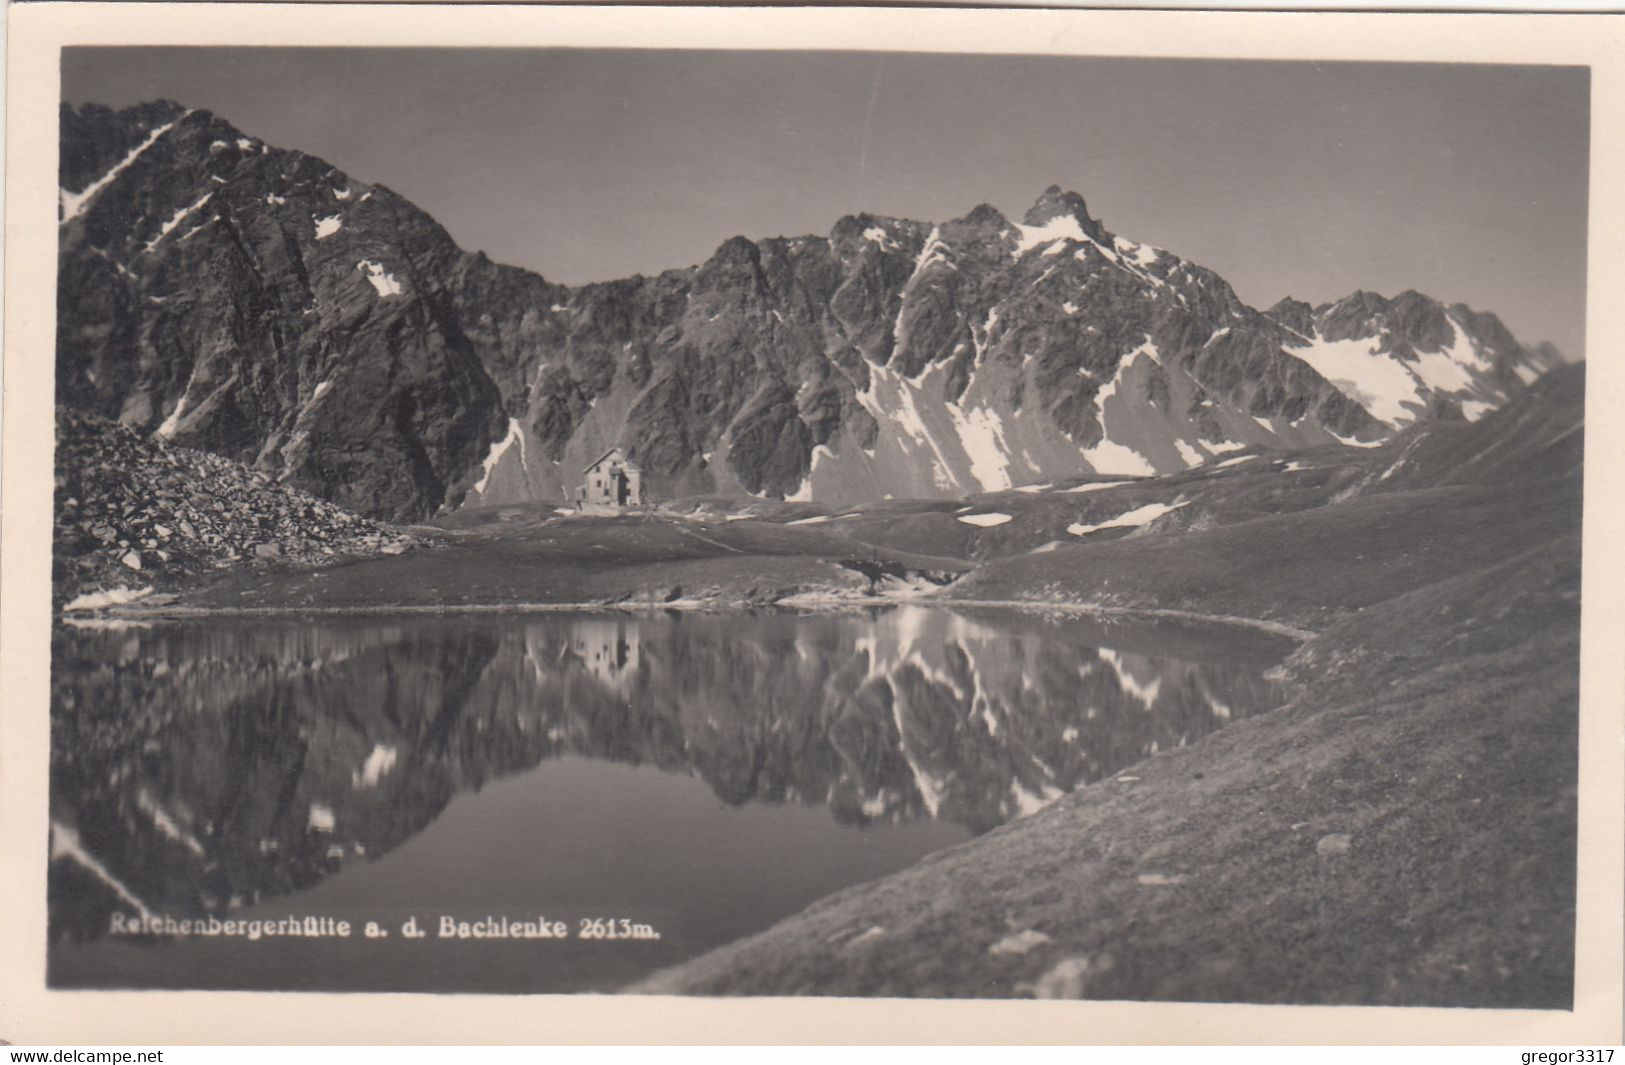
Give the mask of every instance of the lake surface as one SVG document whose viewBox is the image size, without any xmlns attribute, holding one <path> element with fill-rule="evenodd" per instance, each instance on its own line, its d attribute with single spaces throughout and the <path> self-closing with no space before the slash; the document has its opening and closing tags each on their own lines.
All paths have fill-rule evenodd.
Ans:
<svg viewBox="0 0 1625 1065">
<path fill-rule="evenodd" d="M 559 614 L 420 618 L 230 619 L 56 629 L 53 665 L 49 983 L 56 987 L 533 992 L 608 990 L 769 926 L 834 891 L 905 868 L 926 855 L 1033 812 L 1071 790 L 1281 702 L 1282 692 L 1264 676 L 1289 645 L 1254 633 L 905 606 L 847 613 Z M 153 920 L 350 923 L 350 936 L 128 935 L 143 915 Z M 500 930 L 502 922 L 565 923 L 569 938 L 457 938 L 440 935 L 444 921 Z M 600 918 L 613 936 L 581 938 Z"/>
</svg>

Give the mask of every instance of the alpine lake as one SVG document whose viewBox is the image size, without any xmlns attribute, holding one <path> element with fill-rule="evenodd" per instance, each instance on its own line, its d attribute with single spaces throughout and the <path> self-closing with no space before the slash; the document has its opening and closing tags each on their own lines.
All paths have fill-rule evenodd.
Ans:
<svg viewBox="0 0 1625 1065">
<path fill-rule="evenodd" d="M 1117 621 L 1023 611 L 902 605 L 832 611 L 558 613 L 59 622 L 53 632 L 49 984 L 58 988 L 175 988 L 516 993 L 608 991 L 766 928 L 824 897 L 1040 811 L 1061 796 L 1284 701 L 1271 670 L 1293 645 L 1283 638 L 1227 626 Z"/>
</svg>

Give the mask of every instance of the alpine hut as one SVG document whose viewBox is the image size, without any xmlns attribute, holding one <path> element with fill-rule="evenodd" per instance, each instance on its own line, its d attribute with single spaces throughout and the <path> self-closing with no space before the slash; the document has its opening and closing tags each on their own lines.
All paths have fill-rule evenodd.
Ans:
<svg viewBox="0 0 1625 1065">
<path fill-rule="evenodd" d="M 583 483 L 577 488 L 576 501 L 581 507 L 608 507 L 621 508 L 641 505 L 641 473 L 635 464 L 626 459 L 620 447 L 616 446 L 609 449 L 584 470 Z"/>
</svg>

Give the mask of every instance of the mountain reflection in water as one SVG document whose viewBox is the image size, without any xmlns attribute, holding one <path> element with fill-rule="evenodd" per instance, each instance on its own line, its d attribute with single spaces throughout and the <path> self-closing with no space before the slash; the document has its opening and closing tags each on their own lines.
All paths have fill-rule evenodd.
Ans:
<svg viewBox="0 0 1625 1065">
<path fill-rule="evenodd" d="M 1284 650 L 1274 639 L 1101 624 L 1093 621 L 908 606 L 842 614 L 574 614 L 394 619 L 254 619 L 57 629 L 53 640 L 51 922 L 54 984 L 75 983 L 72 953 L 104 940 L 114 912 L 187 917 L 294 905 L 293 894 L 341 896 L 345 879 L 398 860 L 397 876 L 367 882 L 396 906 L 484 906 L 500 896 L 522 901 L 543 874 L 500 857 L 544 838 L 556 865 L 590 866 L 583 843 L 558 828 L 577 819 L 596 825 L 595 855 L 626 851 L 636 808 L 608 818 L 605 805 L 684 807 L 682 832 L 738 842 L 740 867 L 717 872 L 740 897 L 724 920 L 677 930 L 658 954 L 663 964 L 766 926 L 831 890 L 906 866 L 929 852 L 1033 811 L 1070 790 L 1281 701 L 1264 671 Z M 682 924 L 689 909 L 672 870 L 625 870 L 635 859 L 621 853 L 614 879 L 629 883 L 646 874 L 669 921 Z M 459 865 L 455 898 L 413 896 L 414 869 L 446 864 L 451 847 Z M 798 886 L 771 869 L 781 852 L 821 866 Z M 552 774 L 548 798 L 521 792 L 536 775 Z M 459 823 L 460 843 L 436 835 L 436 820 Z M 359 990 L 405 985 L 359 977 Z M 696 900 L 717 894 L 700 879 L 691 886 Z M 166 986 L 208 986 L 171 973 Z"/>
</svg>

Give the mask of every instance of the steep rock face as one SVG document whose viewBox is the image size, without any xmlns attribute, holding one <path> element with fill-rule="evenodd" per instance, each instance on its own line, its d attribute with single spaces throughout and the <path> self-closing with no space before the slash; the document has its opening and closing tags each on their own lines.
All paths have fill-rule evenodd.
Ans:
<svg viewBox="0 0 1625 1065">
<path fill-rule="evenodd" d="M 501 426 L 502 395 L 486 370 L 504 365 L 497 350 L 480 351 L 464 326 L 459 292 L 480 295 L 499 284 L 500 267 L 469 260 L 433 221 L 388 190 L 355 182 L 315 159 L 265 146 L 206 113 L 168 107 L 131 110 L 117 116 L 131 131 L 115 143 L 136 142 L 100 176 L 83 185 L 89 152 L 64 152 L 57 381 L 59 400 L 164 439 L 242 461 L 359 511 L 394 518 L 424 517 L 446 501 L 449 487 L 476 464 Z M 523 299 L 541 282 L 516 270 L 505 289 Z M 484 338 L 493 350 L 525 329 L 522 313 L 505 334 Z M 68 122 L 64 141 L 85 122 Z"/>
<path fill-rule="evenodd" d="M 1407 293 L 1391 301 L 1365 293 L 1313 310 L 1288 299 L 1264 315 L 1243 304 L 1220 276 L 1167 252 L 1112 235 L 1077 194 L 1050 187 L 1017 224 L 986 204 L 942 225 L 857 214 L 839 220 L 827 236 L 727 240 L 703 265 L 571 289 L 461 251 L 432 219 L 383 187 L 365 185 L 306 155 L 270 148 L 209 114 L 160 103 L 122 111 L 64 110 L 58 378 L 61 400 L 184 445 L 215 451 L 360 511 L 400 519 L 489 502 L 568 499 L 586 462 L 618 443 L 642 466 L 651 496 L 736 492 L 841 503 L 895 496 L 958 495 L 1083 473 L 1168 474 L 1238 447 L 1377 442 L 1419 416 L 1476 416 L 1517 392 L 1554 358 L 1522 349 L 1493 317 Z"/>
</svg>

